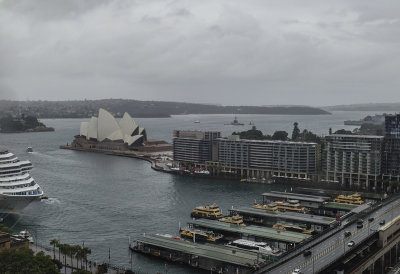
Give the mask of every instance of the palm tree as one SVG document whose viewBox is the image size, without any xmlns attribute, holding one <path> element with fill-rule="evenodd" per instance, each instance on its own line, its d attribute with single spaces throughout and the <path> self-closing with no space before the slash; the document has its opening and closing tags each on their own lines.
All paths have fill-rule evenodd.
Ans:
<svg viewBox="0 0 400 274">
<path fill-rule="evenodd" d="M 55 247 L 57 244 L 57 246 L 59 245 L 59 241 L 56 239 L 52 239 L 50 242 L 51 245 L 53 245 L 53 260 L 55 257 Z"/>
<path fill-rule="evenodd" d="M 85 268 L 87 271 L 87 255 L 90 255 L 91 253 L 91 249 L 87 247 L 84 247 L 83 250 L 83 255 L 85 262 Z"/>
<path fill-rule="evenodd" d="M 79 259 L 83 260 L 81 259 L 83 258 L 82 253 L 82 247 L 78 245 L 74 245 L 76 246 L 73 246 L 75 252 L 74 253 L 76 260 L 76 267 L 79 268 Z M 81 265 L 82 267 L 82 262 Z"/>
<path fill-rule="evenodd" d="M 64 261 L 63 263 L 65 267 L 65 272 L 66 270 L 66 254 L 70 253 L 69 252 L 69 245 L 67 244 L 59 244 L 59 250 L 64 256 Z"/>
</svg>

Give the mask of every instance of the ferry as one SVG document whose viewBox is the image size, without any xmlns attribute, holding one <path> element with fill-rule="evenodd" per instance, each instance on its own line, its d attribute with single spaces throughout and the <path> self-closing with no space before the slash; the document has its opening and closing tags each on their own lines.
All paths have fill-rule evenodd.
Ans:
<svg viewBox="0 0 400 274">
<path fill-rule="evenodd" d="M 266 204 L 261 203 L 253 205 L 253 208 L 265 210 L 270 211 L 274 211 L 272 212 L 278 211 L 278 208 L 276 204 L 274 203 Z"/>
<path fill-rule="evenodd" d="M 272 228 L 279 230 L 296 232 L 306 234 L 311 235 L 315 234 L 315 231 L 311 229 L 307 229 L 307 228 L 296 225 L 290 224 L 275 223 Z"/>
<path fill-rule="evenodd" d="M 241 239 L 237 239 L 239 240 L 232 241 L 225 245 L 228 246 L 251 251 L 258 252 L 266 254 L 274 254 L 279 253 L 279 249 L 272 249 L 267 243 L 263 242 L 258 242 L 247 240 Z"/>
<path fill-rule="evenodd" d="M 181 237 L 184 238 L 192 240 L 195 242 L 209 242 L 216 243 L 222 240 L 223 236 L 222 234 L 218 234 L 214 233 L 211 231 L 206 231 L 194 229 L 186 228 L 180 231 L 180 233 Z"/>
<path fill-rule="evenodd" d="M 301 206 L 298 200 L 288 200 L 287 202 L 283 201 L 276 201 L 274 202 L 280 211 L 290 211 L 302 213 L 306 213 L 308 210 L 304 207 Z"/>
<path fill-rule="evenodd" d="M 233 121 L 231 123 L 227 124 L 224 125 L 227 125 L 242 126 L 245 125 L 243 123 L 239 123 L 237 117 L 235 116 Z"/>
<path fill-rule="evenodd" d="M 237 214 L 234 214 L 236 215 L 224 217 L 218 220 L 219 221 L 234 224 L 240 226 L 246 226 L 243 221 L 243 217 Z"/>
<path fill-rule="evenodd" d="M 337 196 L 334 200 L 334 202 L 341 203 L 351 204 L 355 204 L 360 205 L 364 203 L 365 202 L 361 199 L 361 195 L 357 193 L 353 193 L 355 194 L 347 195 L 342 195 L 342 194 Z"/>
<path fill-rule="evenodd" d="M 215 220 L 224 217 L 219 207 L 214 203 L 214 204 L 206 206 L 199 206 L 193 209 L 191 216 L 193 218 L 202 218 L 211 219 Z"/>
</svg>

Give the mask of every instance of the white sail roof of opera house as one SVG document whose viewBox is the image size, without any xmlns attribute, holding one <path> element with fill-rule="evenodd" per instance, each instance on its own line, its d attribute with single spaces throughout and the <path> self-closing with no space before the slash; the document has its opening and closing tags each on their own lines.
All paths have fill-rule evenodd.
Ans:
<svg viewBox="0 0 400 274">
<path fill-rule="evenodd" d="M 105 141 L 117 141 L 126 143 L 130 145 L 134 144 L 142 138 L 142 142 L 146 140 L 146 133 L 145 129 L 138 126 L 133 119 L 128 113 L 124 113 L 123 117 L 118 123 L 111 113 L 101 108 L 100 107 L 98 118 L 94 117 L 93 116 L 89 122 L 82 122 L 80 128 L 80 136 L 84 136 L 88 140 L 96 140 L 100 142 Z"/>
</svg>

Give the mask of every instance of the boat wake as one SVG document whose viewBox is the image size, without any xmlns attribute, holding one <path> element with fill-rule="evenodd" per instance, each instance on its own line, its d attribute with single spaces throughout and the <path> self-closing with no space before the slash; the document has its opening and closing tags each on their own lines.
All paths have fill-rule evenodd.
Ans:
<svg viewBox="0 0 400 274">
<path fill-rule="evenodd" d="M 43 202 L 43 203 L 51 205 L 52 204 L 61 204 L 61 202 L 56 198 L 47 198 L 49 199 L 44 199 L 40 201 Z"/>
</svg>

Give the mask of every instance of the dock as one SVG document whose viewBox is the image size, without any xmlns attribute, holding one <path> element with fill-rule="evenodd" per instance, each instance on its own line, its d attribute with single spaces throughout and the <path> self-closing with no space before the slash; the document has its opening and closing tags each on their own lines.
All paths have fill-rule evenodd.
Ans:
<svg viewBox="0 0 400 274">
<path fill-rule="evenodd" d="M 311 235 L 304 234 L 302 233 L 279 230 L 268 227 L 264 227 L 252 225 L 244 226 L 240 226 L 233 224 L 222 222 L 215 220 L 201 219 L 193 220 L 188 222 L 189 225 L 194 227 L 207 229 L 223 234 L 224 236 L 231 235 L 238 237 L 238 238 L 247 237 L 253 240 L 254 239 L 269 240 L 269 242 L 276 242 L 290 244 L 296 244 L 301 242 L 310 237 Z M 287 246 L 278 245 L 277 247 L 286 249 Z"/>
<path fill-rule="evenodd" d="M 356 205 L 343 203 L 330 202 L 328 203 L 323 205 L 323 208 L 335 209 L 337 210 L 349 212 L 353 210 L 359 206 L 360 205 Z"/>
<path fill-rule="evenodd" d="M 140 238 L 130 247 L 133 251 L 155 256 L 169 261 L 188 264 L 188 265 L 208 270 L 212 269 L 220 273 L 245 273 L 251 269 L 256 269 L 265 261 L 259 253 L 223 245 L 205 244 L 200 244 L 189 241 L 158 235 L 145 235 Z"/>
<path fill-rule="evenodd" d="M 237 213 L 243 217 L 245 221 L 256 222 L 261 223 L 265 225 L 272 225 L 280 221 L 285 222 L 296 224 L 308 224 L 312 226 L 316 231 L 321 231 L 325 228 L 333 226 L 337 219 L 330 217 L 322 216 L 303 213 L 291 212 L 288 211 L 284 212 L 274 212 L 250 207 L 248 208 L 233 208 L 229 210 L 231 214 Z"/>
<path fill-rule="evenodd" d="M 325 203 L 330 200 L 331 200 L 331 198 L 326 196 L 320 196 L 304 194 L 296 193 L 285 192 L 271 191 L 272 192 L 267 192 L 262 194 L 264 203 L 268 201 L 271 202 L 285 200 L 297 200 L 300 202 L 301 206 L 305 206 L 311 208 L 318 208 Z"/>
</svg>

